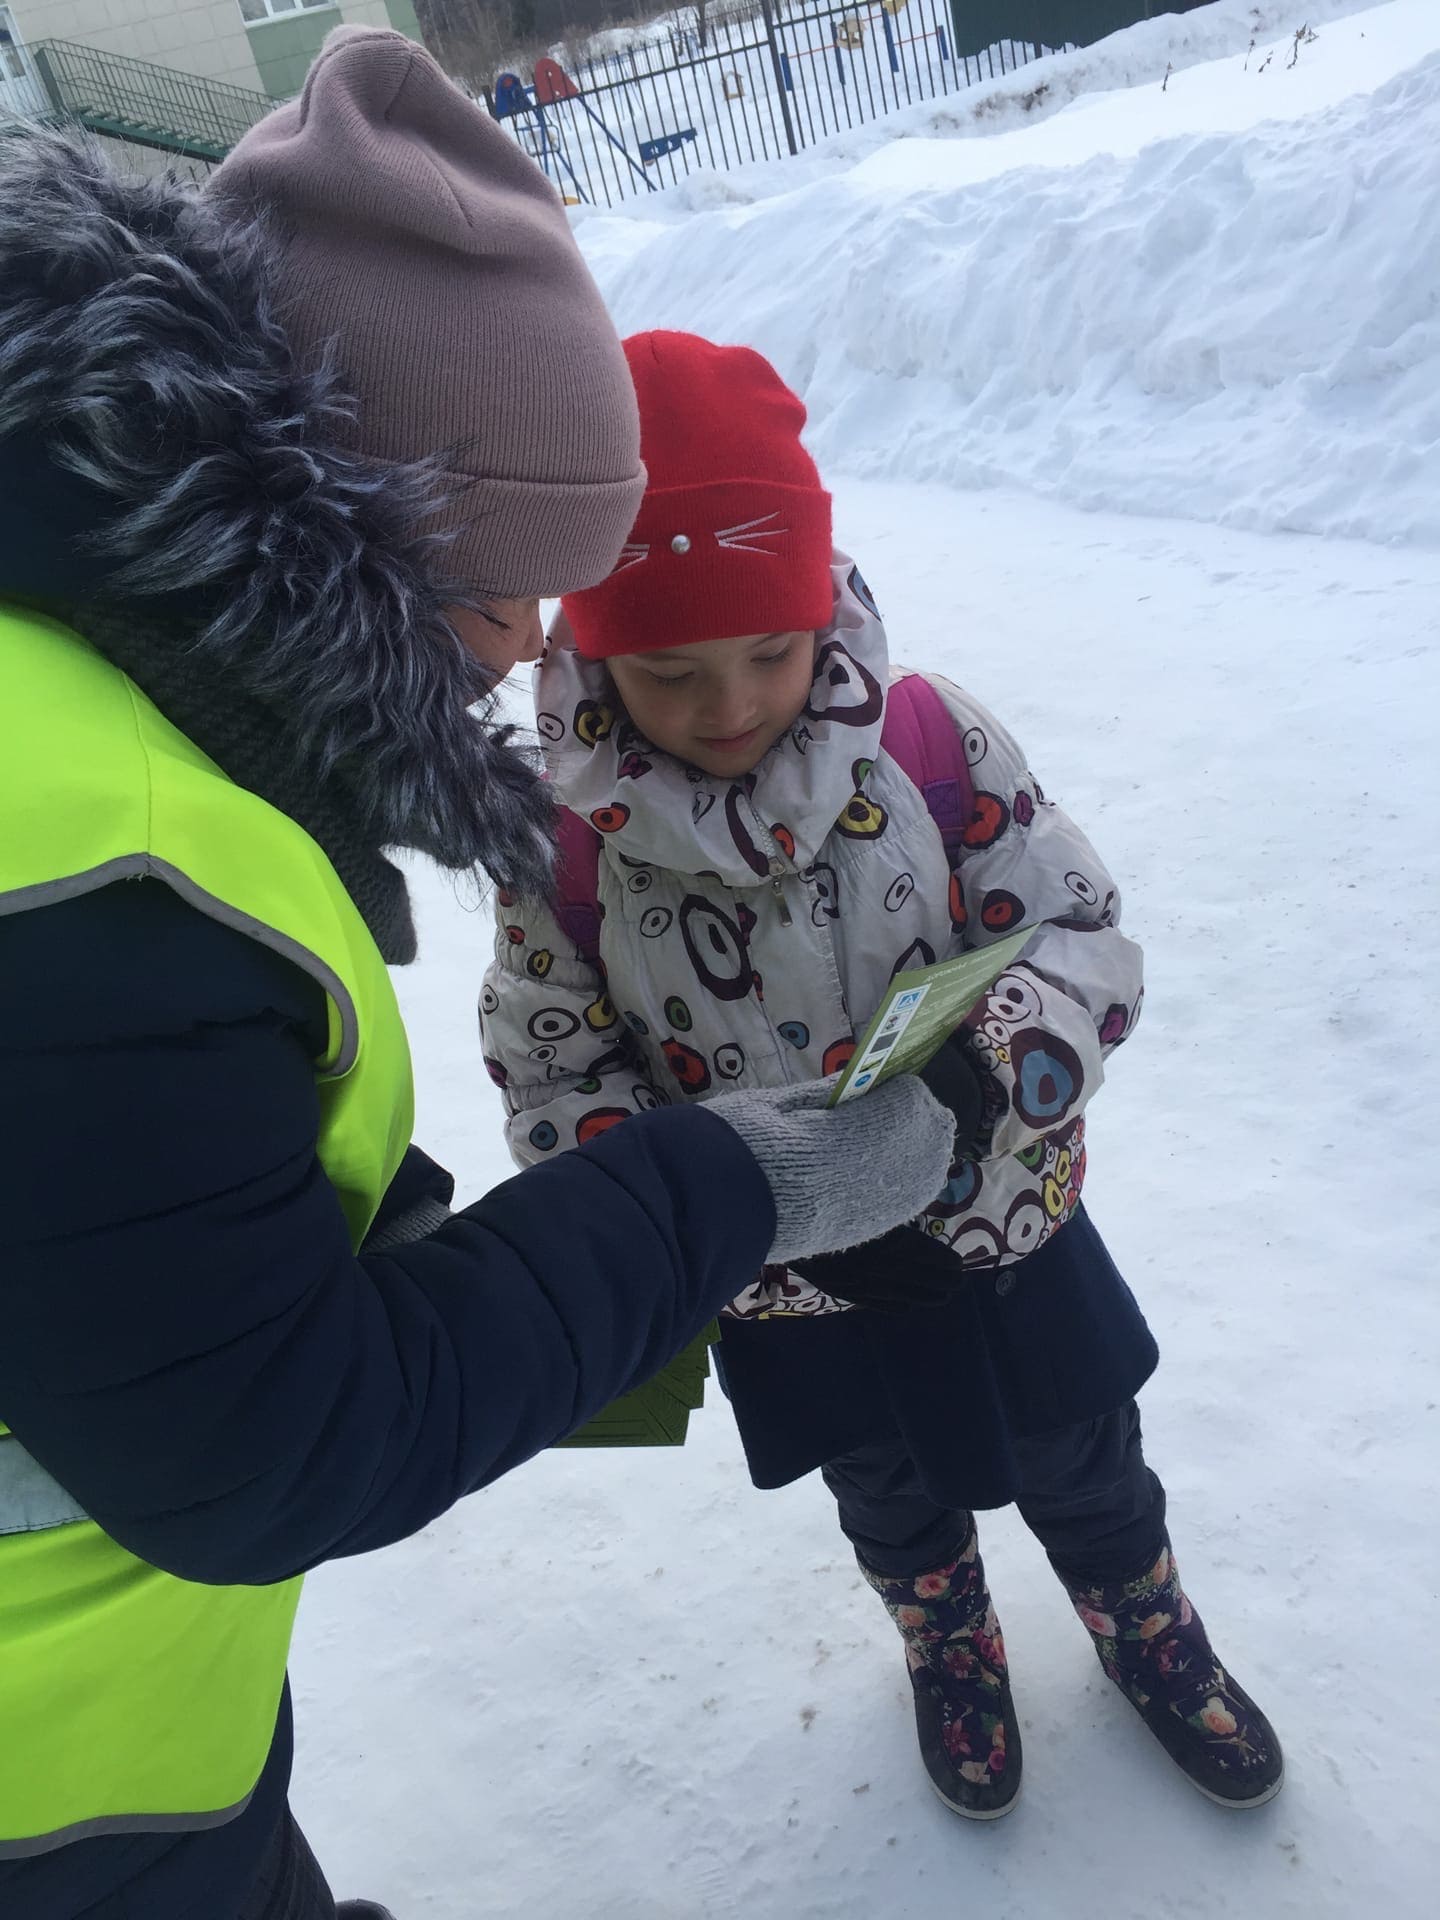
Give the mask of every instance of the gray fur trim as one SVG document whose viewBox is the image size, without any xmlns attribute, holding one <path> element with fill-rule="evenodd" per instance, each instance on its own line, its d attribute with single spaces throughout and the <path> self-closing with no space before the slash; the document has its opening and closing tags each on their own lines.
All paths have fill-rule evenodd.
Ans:
<svg viewBox="0 0 1440 1920">
<path fill-rule="evenodd" d="M 453 870 L 482 866 L 507 886 L 542 889 L 551 867 L 551 806 L 532 757 L 492 724 L 495 678 L 462 647 L 443 608 L 484 602 L 443 579 L 444 545 L 416 533 L 439 504 L 446 449 L 428 466 L 379 465 L 339 445 L 351 409 L 332 368 L 299 368 L 268 296 L 266 260 L 275 241 L 257 226 L 236 224 L 186 182 L 122 177 L 91 141 L 42 128 L 0 136 L 0 433 L 42 430 L 55 463 L 104 497 L 95 551 L 109 565 L 105 603 L 133 606 L 162 595 L 202 610 L 184 636 L 197 675 L 214 670 L 275 709 L 311 777 L 342 769 L 371 812 L 364 826 L 380 844 L 418 849 Z"/>
</svg>

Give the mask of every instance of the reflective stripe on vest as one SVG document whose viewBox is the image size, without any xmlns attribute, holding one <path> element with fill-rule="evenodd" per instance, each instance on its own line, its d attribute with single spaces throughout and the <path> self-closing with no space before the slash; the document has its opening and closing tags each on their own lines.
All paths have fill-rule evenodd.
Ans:
<svg viewBox="0 0 1440 1920">
<path fill-rule="evenodd" d="M 160 713 L 131 682 L 78 636 L 44 617 L 0 605 L 0 914 L 28 911 L 134 876 L 162 880 L 198 909 L 282 953 L 324 987 L 330 1020 L 325 1057 L 315 1063 L 321 1122 L 317 1149 L 358 1247 L 411 1136 L 412 1088 L 408 1049 L 388 970 L 324 852 L 292 820 L 234 783 Z M 246 1805 L 270 1749 L 300 1582 L 224 1587 L 190 1583 L 145 1564 L 108 1537 L 5 1429 L 0 1405 L 0 1857 L 35 1854 L 94 1833 L 186 1831 L 230 1820 Z"/>
</svg>

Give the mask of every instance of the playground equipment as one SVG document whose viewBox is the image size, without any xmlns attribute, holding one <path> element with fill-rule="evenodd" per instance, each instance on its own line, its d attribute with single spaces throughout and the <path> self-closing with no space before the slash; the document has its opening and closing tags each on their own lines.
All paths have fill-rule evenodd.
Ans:
<svg viewBox="0 0 1440 1920">
<path fill-rule="evenodd" d="M 542 57 L 536 64 L 534 72 L 534 90 L 537 101 L 544 105 L 556 104 L 561 101 L 579 97 L 580 89 L 554 58 Z"/>
<path fill-rule="evenodd" d="M 549 175 L 548 161 L 552 156 L 556 161 L 557 177 L 562 164 L 570 175 L 570 185 L 574 187 L 573 192 L 560 187 L 562 202 L 568 206 L 577 206 L 583 203 L 583 192 L 575 178 L 558 131 L 549 122 L 542 119 L 534 125 L 527 125 L 518 129 L 518 137 L 523 150 Z"/>
<path fill-rule="evenodd" d="M 508 71 L 497 76 L 493 91 L 495 118 L 534 122 L 520 127 L 521 143 L 549 176 L 552 159 L 557 187 L 562 166 L 577 196 L 561 193 L 569 205 L 585 203 L 587 198 L 555 128 L 547 118 L 547 109 L 557 118 L 559 109 L 568 105 L 582 110 L 652 192 L 658 189 L 643 169 L 699 139 L 696 127 L 676 129 L 638 143 L 638 160 L 586 98 L 573 79 L 553 58 L 544 57 L 536 62 L 533 86 L 527 87 L 519 75 Z"/>
<path fill-rule="evenodd" d="M 586 196 L 566 153 L 558 131 L 547 122 L 539 89 L 528 89 L 520 76 L 508 71 L 497 75 L 493 94 L 495 118 L 525 120 L 530 123 L 520 127 L 520 143 L 540 165 L 547 178 L 551 177 L 551 160 L 555 163 L 554 182 L 567 206 L 586 203 Z M 560 178 L 562 167 L 574 190 L 573 194 L 566 192 Z"/>
<path fill-rule="evenodd" d="M 899 48 L 903 46 L 916 45 L 931 37 L 930 31 L 903 37 L 898 37 L 892 22 L 908 4 L 908 0 L 881 0 L 882 10 L 880 20 L 886 45 L 888 60 L 892 73 L 900 70 Z M 933 30 L 938 56 L 942 63 L 949 63 L 953 58 L 944 25 L 937 22 Z"/>
<path fill-rule="evenodd" d="M 686 144 L 695 142 L 698 138 L 696 129 L 690 128 L 669 133 L 641 142 L 637 151 L 643 164 L 649 165 L 667 155 L 677 151 Z"/>
<path fill-rule="evenodd" d="M 647 156 L 641 147 L 641 160 L 637 160 L 589 102 L 575 82 L 554 59 L 547 56 L 536 62 L 533 94 L 536 112 L 542 114 L 547 106 L 557 108 L 568 103 L 578 106 L 600 130 L 633 171 L 643 180 L 650 191 L 656 191 L 655 184 L 644 171 L 643 161 L 648 157 L 659 157 L 660 152 L 673 151 L 686 138 L 695 139 L 694 131 L 672 137 L 675 144 L 669 147 L 660 146 L 654 156 Z M 645 146 L 656 146 L 657 142 L 646 142 Z"/>
<path fill-rule="evenodd" d="M 842 87 L 848 84 L 849 76 L 843 55 L 860 53 L 864 50 L 868 19 L 858 12 L 841 16 L 835 22 L 831 41 L 814 46 L 780 50 L 778 57 L 781 81 L 787 94 L 795 91 L 791 59 L 833 56 L 837 77 Z M 934 39 L 939 60 L 945 64 L 952 63 L 952 53 L 944 26 L 937 21 L 934 27 L 917 34 L 902 37 L 896 33 L 894 22 L 909 4 L 909 0 L 878 0 L 878 7 L 870 8 L 870 19 L 878 18 L 885 44 L 887 60 L 892 74 L 901 71 L 900 49 Z"/>
</svg>

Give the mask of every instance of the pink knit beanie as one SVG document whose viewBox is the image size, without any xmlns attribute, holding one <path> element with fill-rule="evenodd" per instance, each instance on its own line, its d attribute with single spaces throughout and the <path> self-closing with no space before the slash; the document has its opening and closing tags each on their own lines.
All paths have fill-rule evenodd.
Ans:
<svg viewBox="0 0 1440 1920">
<path fill-rule="evenodd" d="M 267 219 L 278 242 L 279 315 L 301 357 L 313 361 L 333 342 L 336 365 L 358 404 L 357 419 L 337 429 L 356 450 L 386 462 L 439 458 L 454 497 L 433 528 L 453 534 L 442 568 L 462 585 L 509 599 L 568 592 L 607 576 L 629 531 L 643 492 L 636 406 L 620 344 L 552 186 L 500 126 L 455 87 L 422 48 L 395 31 L 343 27 L 330 34 L 298 100 L 279 107 L 242 139 L 205 189 Z"/>
</svg>

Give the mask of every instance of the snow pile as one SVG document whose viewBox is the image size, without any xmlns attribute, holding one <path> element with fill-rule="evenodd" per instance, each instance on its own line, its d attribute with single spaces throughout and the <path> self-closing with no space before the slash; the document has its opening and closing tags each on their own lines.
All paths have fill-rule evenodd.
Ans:
<svg viewBox="0 0 1440 1920">
<path fill-rule="evenodd" d="M 1165 75 L 1236 54 L 1259 68 L 1276 36 L 1291 36 L 1303 23 L 1312 29 L 1372 7 L 1374 0 L 1271 0 L 1212 0 L 1194 12 L 1159 15 L 1083 48 L 1052 54 L 998 77 L 830 135 L 790 159 L 750 164 L 727 173 L 701 169 L 656 196 L 641 195 L 626 210 L 642 218 L 750 203 L 784 193 L 904 139 L 983 137 L 1038 124 L 1085 97 L 1163 82 Z M 967 56 L 978 70 L 987 59 L 992 73 L 1000 70 L 1001 48 L 992 46 L 986 54 Z M 588 208 L 575 214 L 577 223 L 591 217 Z"/>
<path fill-rule="evenodd" d="M 1081 504 L 1207 519 L 1247 527 L 1440 544 L 1440 7 L 1431 0 L 1394 1 L 1335 23 L 1297 47 L 1292 37 L 1118 94 L 1086 96 L 1046 122 L 984 140 L 900 140 L 852 167 L 752 206 L 653 222 L 620 215 L 587 217 L 579 235 L 623 330 L 666 324 L 748 342 L 770 355 L 810 404 L 813 448 L 826 469 L 974 486 L 1014 483 Z"/>
</svg>

